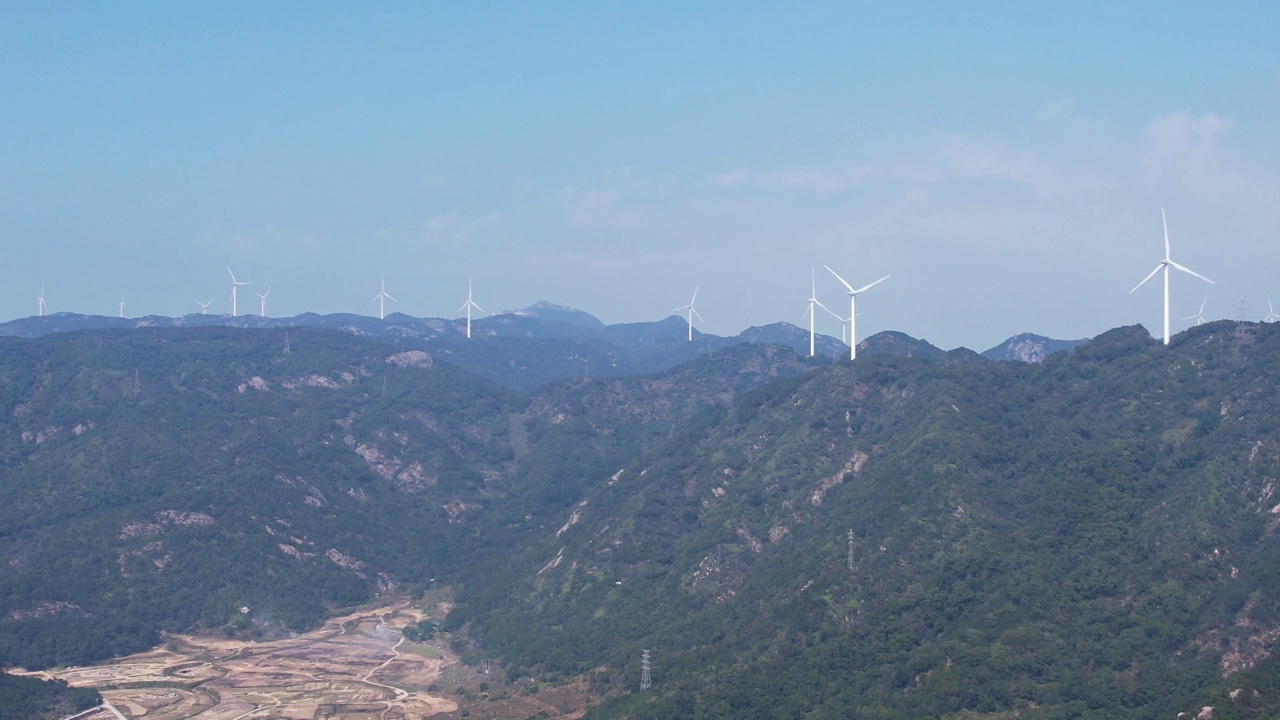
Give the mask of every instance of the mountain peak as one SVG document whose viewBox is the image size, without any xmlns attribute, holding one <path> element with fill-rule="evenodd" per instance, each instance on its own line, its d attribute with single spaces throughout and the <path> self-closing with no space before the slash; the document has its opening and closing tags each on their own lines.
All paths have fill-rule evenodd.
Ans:
<svg viewBox="0 0 1280 720">
<path fill-rule="evenodd" d="M 1059 340 L 1031 333 L 1021 333 L 1010 338 L 1003 343 L 982 353 L 983 356 L 993 360 L 1035 363 L 1041 362 L 1048 356 L 1060 351 L 1072 351 L 1077 346 L 1088 341 L 1084 339 L 1072 340 Z"/>
<path fill-rule="evenodd" d="M 597 318 L 587 312 L 542 300 L 522 309 L 511 311 L 508 314 L 535 318 L 547 322 L 556 322 L 593 330 L 603 329 L 606 325 Z"/>
</svg>

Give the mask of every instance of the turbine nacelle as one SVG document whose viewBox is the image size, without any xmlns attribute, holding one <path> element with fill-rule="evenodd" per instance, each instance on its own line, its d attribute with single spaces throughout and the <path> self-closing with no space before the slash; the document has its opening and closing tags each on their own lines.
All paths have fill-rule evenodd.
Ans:
<svg viewBox="0 0 1280 720">
<path fill-rule="evenodd" d="M 266 298 L 269 294 L 271 289 L 270 287 L 263 293 L 255 293 L 260 299 L 260 316 L 265 318 L 266 314 L 265 310 L 266 306 Z"/>
<path fill-rule="evenodd" d="M 1198 312 L 1196 314 L 1182 318 L 1180 320 L 1196 320 L 1195 325 L 1198 326 L 1205 323 L 1206 321 L 1203 314 L 1207 300 L 1207 294 L 1202 302 Z"/>
<path fill-rule="evenodd" d="M 467 298 L 463 305 L 459 308 L 459 312 L 466 312 L 466 337 L 471 339 L 471 311 L 473 308 L 483 313 L 485 311 L 472 300 L 472 279 L 468 278 L 468 291 Z"/>
<path fill-rule="evenodd" d="M 378 302 L 380 311 L 379 320 L 385 319 L 385 300 L 390 300 L 397 303 L 399 301 L 385 292 L 385 276 L 380 274 L 380 292 L 370 302 Z"/>
<path fill-rule="evenodd" d="M 846 287 L 850 300 L 850 315 L 847 321 L 850 327 L 848 342 L 850 349 L 850 360 L 856 359 L 856 297 L 889 278 L 889 274 L 860 288 L 855 288 L 837 273 L 827 265 L 823 266 Z"/>
<path fill-rule="evenodd" d="M 694 306 L 698 290 L 698 286 L 696 286 L 690 303 L 684 306 L 678 307 L 673 309 L 674 312 L 680 312 L 687 311 L 688 335 L 688 340 L 691 342 L 693 338 L 692 333 L 693 329 L 692 322 L 694 315 L 705 324 L 705 321 L 697 311 Z"/>
<path fill-rule="evenodd" d="M 1167 228 L 1167 221 L 1164 208 L 1161 208 L 1164 235 L 1165 256 L 1151 272 L 1130 291 L 1130 295 L 1163 270 L 1164 278 L 1163 344 L 1168 345 L 1170 340 L 1170 311 L 1169 288 L 1169 270 L 1172 268 L 1191 275 L 1214 285 L 1213 281 L 1178 263 L 1171 259 L 1170 243 Z"/>
<path fill-rule="evenodd" d="M 253 282 L 245 281 L 238 281 L 228 266 L 227 270 L 231 278 L 232 285 L 231 294 L 232 317 L 237 317 L 237 287 L 244 285 L 251 285 Z"/>
</svg>

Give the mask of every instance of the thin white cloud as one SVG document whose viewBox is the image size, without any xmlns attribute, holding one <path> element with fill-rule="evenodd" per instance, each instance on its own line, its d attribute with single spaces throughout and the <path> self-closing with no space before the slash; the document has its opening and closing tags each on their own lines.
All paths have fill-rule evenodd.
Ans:
<svg viewBox="0 0 1280 720">
<path fill-rule="evenodd" d="M 1015 151 L 998 145 L 976 141 L 957 136 L 949 136 L 942 140 L 937 152 L 938 158 L 950 176 L 966 179 L 978 178 L 1004 181 L 1029 188 L 1042 198 L 1053 198 L 1072 194 L 1100 192 L 1108 184 L 1086 178 L 1072 178 L 1053 165 L 1028 151 Z"/>
<path fill-rule="evenodd" d="M 1169 183 L 1179 185 L 1206 199 L 1221 199 L 1225 196 L 1249 190 L 1250 183 L 1245 182 L 1237 173 L 1227 170 L 1220 159 L 1220 145 L 1223 138 L 1233 126 L 1232 120 L 1213 114 L 1195 115 L 1185 110 L 1153 118 L 1143 130 L 1147 146 L 1142 161 L 1148 183 L 1154 185 Z"/>
<path fill-rule="evenodd" d="M 432 216 L 422 225 L 421 234 L 422 238 L 431 243 L 442 242 L 457 244 L 465 243 L 478 235 L 492 230 L 501 224 L 502 217 L 494 212 L 470 218 L 465 218 L 454 212 Z"/>
<path fill-rule="evenodd" d="M 749 186 L 768 189 L 790 188 L 809 191 L 821 194 L 830 194 L 844 191 L 858 183 L 880 173 L 868 165 L 842 169 L 827 169 L 815 168 L 787 169 L 775 172 L 763 173 L 751 173 L 740 171 L 715 175 L 703 181 L 703 185 L 715 187 Z"/>
<path fill-rule="evenodd" d="M 222 246 L 236 258 L 247 257 L 271 256 L 278 254 L 311 254 L 325 251 L 327 240 L 318 234 L 277 225 L 269 225 L 259 229 L 225 234 L 210 233 L 209 236 L 215 244 Z"/>
</svg>

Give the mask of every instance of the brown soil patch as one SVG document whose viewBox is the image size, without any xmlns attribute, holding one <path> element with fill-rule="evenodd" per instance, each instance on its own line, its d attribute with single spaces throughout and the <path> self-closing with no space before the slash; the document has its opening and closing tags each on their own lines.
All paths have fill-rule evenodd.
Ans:
<svg viewBox="0 0 1280 720">
<path fill-rule="evenodd" d="M 402 628 L 424 618 L 423 613 L 404 600 L 389 605 L 355 612 L 330 620 L 319 630 L 282 640 L 261 643 L 192 636 L 171 636 L 165 647 L 96 666 L 69 668 L 31 674 L 60 678 L 72 685 L 98 688 L 110 704 L 127 718 L 139 720 L 417 720 L 459 709 L 454 699 L 426 693 L 426 688 L 439 680 L 442 666 L 457 666 L 457 657 L 441 646 L 434 653 L 401 652 Z M 79 720 L 119 720 L 119 715 L 105 707 Z"/>
</svg>

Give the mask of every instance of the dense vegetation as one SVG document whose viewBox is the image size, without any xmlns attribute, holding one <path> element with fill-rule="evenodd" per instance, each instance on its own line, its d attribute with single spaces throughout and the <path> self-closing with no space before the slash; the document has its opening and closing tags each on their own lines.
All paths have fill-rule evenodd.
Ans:
<svg viewBox="0 0 1280 720">
<path fill-rule="evenodd" d="M 416 351 L 407 351 L 335 332 L 206 328 L 91 332 L 0 342 L 0 562 L 0 665 L 80 664 L 149 647 L 160 631 L 201 630 L 251 636 L 312 627 L 329 611 L 399 587 L 421 587 L 434 575 L 444 581 L 472 568 L 477 554 L 520 539 L 577 499 L 583 488 L 647 438 L 664 435 L 702 407 L 727 404 L 738 390 L 805 367 L 792 353 L 765 346 L 739 346 L 657 377 L 568 382 L 531 397 L 516 394 Z M 581 396 L 600 399 L 585 421 L 562 422 L 565 408 L 582 406 Z"/>
<path fill-rule="evenodd" d="M 1162 348 L 1137 327 L 1115 331 L 1041 366 L 996 364 L 961 351 L 933 363 L 884 356 L 761 387 L 715 418 L 705 418 L 628 465 L 615 483 L 590 489 L 560 529 L 531 545 L 517 572 L 523 583 L 472 587 L 450 621 L 477 625 L 485 646 L 519 671 L 569 676 L 588 672 L 600 688 L 637 688 L 641 647 L 654 655 L 654 688 L 616 696 L 596 711 L 598 717 L 913 717 L 1159 718 L 1191 708 L 1225 673 L 1265 657 L 1280 629 L 1280 547 L 1275 536 L 1275 478 L 1280 476 L 1280 399 L 1272 382 L 1280 363 L 1280 332 L 1222 324 L 1187 333 L 1174 348 Z M 848 531 L 854 535 L 854 568 L 848 569 Z"/>
<path fill-rule="evenodd" d="M 14 676 L 0 671 L 0 720 L 55 720 L 97 706 L 101 701 L 99 694 L 92 689 L 68 687 L 65 682 L 57 680 L 47 681 L 34 678 Z"/>
<path fill-rule="evenodd" d="M 1219 323 L 1194 328 L 1164 348 L 1140 328 L 1120 328 L 1040 365 L 994 363 L 962 349 L 948 354 L 895 332 L 873 337 L 856 363 L 811 363 L 775 346 L 735 344 L 658 375 L 569 379 L 522 394 L 461 371 L 440 358 L 334 332 L 210 328 L 87 332 L 0 343 L 0 664 L 77 663 L 146 646 L 160 629 L 194 629 L 252 635 L 311 625 L 327 611 L 389 590 L 421 588 L 430 577 L 453 585 L 459 604 L 444 624 L 470 645 L 457 648 L 499 661 L 512 679 L 587 677 L 598 700 L 594 717 L 1166 718 L 1214 704 L 1218 717 L 1263 718 L 1280 705 L 1280 670 L 1268 657 L 1280 632 L 1280 399 L 1273 381 L 1280 367 L 1280 328 Z M 640 649 L 653 654 L 653 688 L 638 693 Z"/>
</svg>

